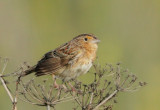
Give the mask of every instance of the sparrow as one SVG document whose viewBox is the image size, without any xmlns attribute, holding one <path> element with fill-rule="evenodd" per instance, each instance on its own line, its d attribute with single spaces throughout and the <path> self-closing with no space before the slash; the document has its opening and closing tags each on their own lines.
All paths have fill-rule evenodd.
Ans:
<svg viewBox="0 0 160 110">
<path fill-rule="evenodd" d="M 62 45 L 57 48 L 46 53 L 38 63 L 34 66 L 30 68 L 24 72 L 23 76 L 25 76 L 32 73 L 35 73 L 36 76 L 51 75 L 57 78 L 59 78 L 63 80 L 64 81 L 68 81 L 72 79 L 74 79 L 83 74 L 87 73 L 93 64 L 93 63 L 96 58 L 96 53 L 98 48 L 98 44 L 100 41 L 95 35 L 91 34 L 80 34 L 72 39 L 72 40 Z"/>
</svg>

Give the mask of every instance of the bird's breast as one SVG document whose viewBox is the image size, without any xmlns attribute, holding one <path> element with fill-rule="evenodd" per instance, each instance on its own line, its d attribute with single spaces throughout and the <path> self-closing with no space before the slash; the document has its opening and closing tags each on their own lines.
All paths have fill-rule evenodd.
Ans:
<svg viewBox="0 0 160 110">
<path fill-rule="evenodd" d="M 60 75 L 60 78 L 61 76 L 64 80 L 68 80 L 73 79 L 79 76 L 88 72 L 91 67 L 94 60 L 96 56 L 96 51 L 92 51 L 88 52 L 88 51 L 86 52 L 80 52 L 75 58 L 70 61 L 69 62 L 65 69 L 64 70 Z"/>
<path fill-rule="evenodd" d="M 88 72 L 92 65 L 92 61 L 87 61 L 89 62 L 78 62 L 80 63 L 74 66 L 76 67 L 73 67 L 73 71 L 77 74 L 76 77 L 82 74 L 84 74 Z"/>
<path fill-rule="evenodd" d="M 69 66 L 62 72 L 61 77 L 65 78 L 64 79 L 64 80 L 68 80 L 73 79 L 79 76 L 88 72 L 92 65 L 92 61 L 91 60 L 85 61 L 80 61 L 82 60 L 78 61 Z"/>
</svg>

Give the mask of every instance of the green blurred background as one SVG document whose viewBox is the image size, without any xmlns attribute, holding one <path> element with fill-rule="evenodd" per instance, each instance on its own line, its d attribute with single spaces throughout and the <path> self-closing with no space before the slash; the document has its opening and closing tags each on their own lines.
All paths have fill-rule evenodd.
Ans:
<svg viewBox="0 0 160 110">
<path fill-rule="evenodd" d="M 98 52 L 99 60 L 101 64 L 110 63 L 114 64 L 120 61 L 124 64 L 122 65 L 134 73 L 142 80 L 148 82 L 148 85 L 137 92 L 131 93 L 124 93 L 119 95 L 118 102 L 114 107 L 114 110 L 159 110 L 160 108 L 160 68 L 160 0 L 0 0 L 0 56 L 10 58 L 10 62 L 6 71 L 7 72 L 13 72 L 22 62 L 27 61 L 32 65 L 36 63 L 43 55 L 46 52 L 53 49 L 71 39 L 81 33 L 94 33 L 101 41 Z M 0 110 L 9 110 L 11 107 L 11 103 L 3 87 L 0 85 Z M 24 103 L 18 105 L 19 110 L 44 110 L 46 109 Z M 59 110 L 71 110 L 71 106 L 65 104 L 59 107 Z"/>
</svg>

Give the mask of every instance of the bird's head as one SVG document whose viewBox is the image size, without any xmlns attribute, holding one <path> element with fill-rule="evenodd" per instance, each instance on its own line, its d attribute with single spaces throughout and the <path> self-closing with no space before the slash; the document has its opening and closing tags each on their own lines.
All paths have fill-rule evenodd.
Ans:
<svg viewBox="0 0 160 110">
<path fill-rule="evenodd" d="M 100 41 L 95 35 L 91 34 L 81 34 L 76 37 L 72 39 L 78 44 L 76 45 L 78 45 L 82 47 L 86 48 L 95 49 L 93 48 L 97 49 L 98 45 L 97 45 Z"/>
</svg>

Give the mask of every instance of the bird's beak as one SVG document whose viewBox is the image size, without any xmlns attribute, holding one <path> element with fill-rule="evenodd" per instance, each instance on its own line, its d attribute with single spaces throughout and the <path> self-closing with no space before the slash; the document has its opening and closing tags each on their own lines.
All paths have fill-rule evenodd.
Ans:
<svg viewBox="0 0 160 110">
<path fill-rule="evenodd" d="M 99 39 L 95 39 L 94 41 L 93 39 L 93 43 L 99 43 L 101 41 Z"/>
</svg>

